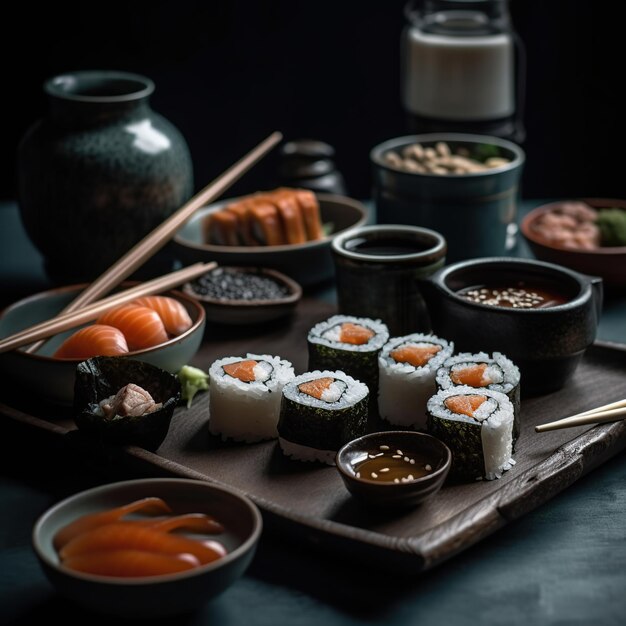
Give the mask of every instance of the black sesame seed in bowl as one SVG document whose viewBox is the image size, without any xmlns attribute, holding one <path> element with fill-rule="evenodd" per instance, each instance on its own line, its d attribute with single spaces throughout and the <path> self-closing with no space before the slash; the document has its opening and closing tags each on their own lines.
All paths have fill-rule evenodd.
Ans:
<svg viewBox="0 0 626 626">
<path fill-rule="evenodd" d="M 298 283 L 278 271 L 264 268 L 248 267 L 219 267 L 184 285 L 183 291 L 201 302 L 204 307 L 208 321 L 234 325 L 264 322 L 279 318 L 292 312 L 302 295 L 302 289 Z"/>
</svg>

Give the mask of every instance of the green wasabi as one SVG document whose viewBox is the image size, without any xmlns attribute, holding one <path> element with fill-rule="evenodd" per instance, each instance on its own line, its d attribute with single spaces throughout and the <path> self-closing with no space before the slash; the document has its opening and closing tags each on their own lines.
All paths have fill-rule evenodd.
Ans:
<svg viewBox="0 0 626 626">
<path fill-rule="evenodd" d="M 193 366 L 185 365 L 180 370 L 177 375 L 181 384 L 182 392 L 182 399 L 187 401 L 187 408 L 191 407 L 193 399 L 197 392 L 203 390 L 208 390 L 208 383 L 209 375 L 202 370 Z"/>
</svg>

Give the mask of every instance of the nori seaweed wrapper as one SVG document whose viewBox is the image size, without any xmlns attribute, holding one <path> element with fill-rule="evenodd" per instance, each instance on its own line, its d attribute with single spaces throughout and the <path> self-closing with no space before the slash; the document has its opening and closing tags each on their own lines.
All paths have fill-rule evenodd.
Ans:
<svg viewBox="0 0 626 626">
<path fill-rule="evenodd" d="M 108 443 L 137 445 L 154 451 L 162 442 L 167 434 L 174 410 L 180 400 L 181 391 L 180 382 L 176 376 L 150 364 L 126 358 L 112 357 L 95 357 L 77 364 L 74 392 L 74 419 L 79 429 Z M 162 403 L 162 407 L 152 412 L 137 416 L 115 416 L 109 420 L 95 412 L 101 401 L 115 394 L 128 383 L 133 383 L 149 392 L 156 403 Z"/>
<path fill-rule="evenodd" d="M 278 432 L 280 437 L 293 443 L 321 450 L 338 451 L 345 443 L 366 434 L 367 426 L 369 393 L 365 385 L 340 371 L 313 371 L 297 377 L 283 388 L 278 426 Z M 300 392 L 299 384 L 325 377 L 331 377 L 347 385 L 338 401 L 326 403 Z"/>
<path fill-rule="evenodd" d="M 481 430 L 482 424 L 472 418 L 460 415 L 455 419 L 450 419 L 429 415 L 428 420 L 428 432 L 446 444 L 453 451 L 452 464 L 449 476 L 450 480 L 460 482 L 468 482 L 484 476 L 485 470 Z"/>
<path fill-rule="evenodd" d="M 356 379 L 366 384 L 370 392 L 370 396 L 375 397 L 378 392 L 378 382 L 379 378 L 378 357 L 380 350 L 363 351 L 347 350 L 312 342 L 309 339 L 308 344 L 309 355 L 308 370 L 341 370 Z M 376 409 L 376 403 L 372 401 L 370 409 Z"/>
<path fill-rule="evenodd" d="M 379 371 L 378 358 L 383 346 L 389 340 L 389 332 L 387 326 L 381 321 L 368 318 L 340 315 L 335 315 L 315 325 L 309 332 L 307 338 L 309 359 L 308 364 L 308 371 L 321 370 L 339 370 L 364 383 L 368 388 L 370 393 L 369 410 L 370 419 L 378 418 L 378 404 L 376 400 L 378 394 L 379 378 Z M 362 326 L 374 332 L 374 336 L 368 343 L 355 345 L 328 338 L 324 336 L 326 332 L 347 322 Z"/>
</svg>

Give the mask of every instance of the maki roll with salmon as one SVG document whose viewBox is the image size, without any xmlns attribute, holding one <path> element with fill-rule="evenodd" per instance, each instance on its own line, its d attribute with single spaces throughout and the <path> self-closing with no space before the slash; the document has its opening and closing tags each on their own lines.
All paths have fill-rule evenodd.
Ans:
<svg viewBox="0 0 626 626">
<path fill-rule="evenodd" d="M 340 371 L 314 371 L 297 376 L 283 388 L 282 399 L 278 429 L 280 447 L 285 455 L 300 461 L 317 461 L 332 465 L 338 450 L 346 443 L 365 434 L 367 424 L 369 392 L 365 384 Z"/>
<path fill-rule="evenodd" d="M 512 455 L 513 407 L 508 397 L 503 393 L 485 388 L 479 390 L 469 386 L 456 386 L 445 390 L 441 390 L 429 399 L 427 406 L 429 417 L 429 433 L 443 441 L 451 450 L 453 455 L 451 476 L 459 481 L 490 480 L 501 477 L 503 473 L 515 464 Z"/>
<path fill-rule="evenodd" d="M 209 369 L 209 408 L 210 412 L 209 427 L 210 432 L 223 438 L 249 443 L 278 437 L 277 424 L 280 412 L 281 394 L 284 385 L 294 378 L 294 371 L 291 363 L 276 356 L 249 354 L 244 357 L 227 357 L 214 362 Z"/>
<path fill-rule="evenodd" d="M 379 374 L 378 409 L 381 418 L 394 425 L 426 431 L 427 425 L 426 403 L 436 390 L 435 377 L 437 370 L 452 353 L 454 348 L 454 344 L 431 334 L 416 334 L 393 338 L 383 347 L 378 360 Z"/>
<path fill-rule="evenodd" d="M 460 353 L 447 359 L 436 373 L 436 381 L 439 389 L 449 389 L 455 386 L 466 385 L 480 390 L 487 389 L 504 393 L 512 403 L 514 411 L 513 439 L 514 444 L 520 433 L 520 372 L 518 367 L 503 354 L 495 351 L 491 357 L 483 351 L 475 354 L 467 353 Z"/>
<path fill-rule="evenodd" d="M 340 370 L 363 382 L 368 386 L 371 397 L 375 398 L 378 392 L 378 356 L 383 346 L 389 339 L 388 327 L 379 320 L 340 315 L 335 315 L 324 321 L 317 324 L 310 330 L 307 338 L 309 354 L 309 370 Z M 377 408 L 375 402 L 370 402 L 370 411 Z"/>
</svg>

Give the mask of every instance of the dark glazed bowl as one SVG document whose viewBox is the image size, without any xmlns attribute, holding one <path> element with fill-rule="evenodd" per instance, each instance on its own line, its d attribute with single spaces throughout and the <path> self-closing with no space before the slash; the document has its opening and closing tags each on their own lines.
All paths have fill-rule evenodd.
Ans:
<svg viewBox="0 0 626 626">
<path fill-rule="evenodd" d="M 105 442 L 116 444 L 133 444 L 155 451 L 166 437 L 174 411 L 180 399 L 181 392 L 180 383 L 176 376 L 157 367 L 144 362 L 116 357 L 95 357 L 77 364 L 76 372 L 74 402 L 74 419 L 79 429 Z M 115 417 L 109 421 L 94 411 L 101 401 L 116 393 L 128 383 L 134 383 L 148 391 L 156 403 L 163 403 L 160 409 L 140 416 Z"/>
<path fill-rule="evenodd" d="M 411 506 L 416 505 L 434 496 L 441 488 L 451 467 L 452 454 L 448 447 L 438 439 L 427 434 L 410 431 L 387 431 L 367 434 L 348 443 L 339 450 L 336 456 L 336 466 L 347 489 L 355 497 L 364 502 L 379 506 Z M 433 458 L 433 470 L 431 474 L 406 483 L 380 482 L 357 477 L 354 466 L 366 457 L 368 450 L 376 449 L 383 444 L 397 447 L 407 454 L 422 454 Z"/>
<path fill-rule="evenodd" d="M 561 388 L 574 372 L 586 348 L 594 341 L 602 303 L 602 279 L 586 276 L 560 266 L 539 261 L 509 258 L 486 258 L 460 262 L 446 267 L 435 274 L 423 285 L 435 333 L 449 340 L 454 340 L 458 352 L 501 351 L 521 369 L 521 394 L 525 396 L 549 392 Z M 472 302 L 457 293 L 464 288 L 488 284 L 503 286 L 520 281 L 537 286 L 551 287 L 567 298 L 564 304 L 538 309 L 514 309 Z"/>
<path fill-rule="evenodd" d="M 41 516 L 35 525 L 32 535 L 33 547 L 44 573 L 60 594 L 91 610 L 127 618 L 160 618 L 197 609 L 231 585 L 241 576 L 252 560 L 262 529 L 262 519 L 257 507 L 247 498 L 234 489 L 201 481 L 182 479 L 139 479 L 100 486 L 72 496 L 55 505 Z M 148 496 L 160 497 L 170 506 L 175 514 L 202 513 L 212 516 L 224 526 L 224 532 L 213 537 L 222 543 L 228 552 L 224 557 L 195 569 L 176 574 L 135 578 L 118 578 L 81 573 L 62 566 L 53 545 L 53 539 L 58 530 L 80 516 L 120 506 Z"/>
<path fill-rule="evenodd" d="M 440 232 L 448 243 L 447 261 L 505 254 L 510 245 L 509 228 L 514 225 L 517 207 L 518 185 L 525 161 L 525 152 L 514 143 L 494 136 L 457 133 L 428 133 L 390 139 L 374 147 L 369 154 L 373 169 L 374 191 L 373 195 L 379 223 L 413 224 Z M 509 158 L 509 163 L 500 167 L 471 173 L 442 175 L 409 171 L 390 165 L 384 157 L 391 152 L 401 153 L 408 146 L 419 143 L 425 147 L 433 147 L 439 142 L 446 142 L 454 152 L 460 149 L 467 150 L 473 157 L 489 151 L 489 155 Z"/>
</svg>

